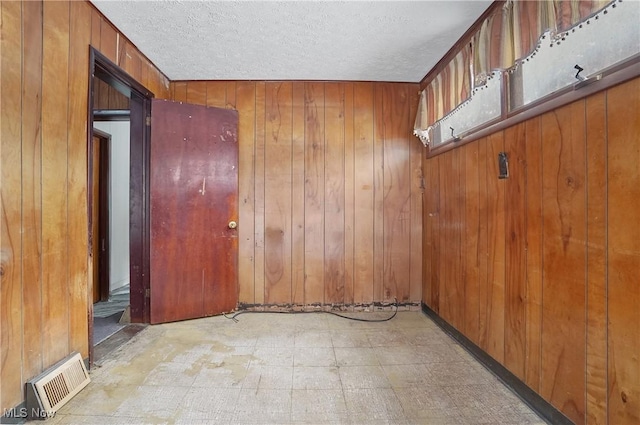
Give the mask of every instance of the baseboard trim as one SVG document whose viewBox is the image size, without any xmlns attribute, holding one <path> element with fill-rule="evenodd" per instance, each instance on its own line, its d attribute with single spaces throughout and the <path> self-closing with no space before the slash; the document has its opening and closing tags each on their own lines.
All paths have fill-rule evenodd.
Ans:
<svg viewBox="0 0 640 425">
<path fill-rule="evenodd" d="M 421 302 L 374 302 L 366 304 L 323 304 L 319 303 L 305 304 L 253 304 L 240 302 L 237 306 L 236 311 L 286 312 L 318 312 L 322 311 L 327 312 L 376 312 L 393 311 L 397 309 L 397 311 L 420 311 L 421 307 Z"/>
<path fill-rule="evenodd" d="M 529 387 L 515 375 L 490 356 L 483 350 L 443 319 L 434 311 L 422 302 L 422 309 L 423 313 L 433 320 L 442 330 L 455 340 L 472 355 L 487 369 L 491 372 L 527 405 L 544 419 L 551 424 L 566 425 L 574 425 L 574 423 L 561 412 Z"/>
</svg>

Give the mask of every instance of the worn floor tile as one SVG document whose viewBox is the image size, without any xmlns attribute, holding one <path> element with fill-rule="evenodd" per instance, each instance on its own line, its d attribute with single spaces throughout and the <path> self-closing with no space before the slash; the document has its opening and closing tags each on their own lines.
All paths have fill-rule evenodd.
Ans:
<svg viewBox="0 0 640 425">
<path fill-rule="evenodd" d="M 250 423 L 254 424 L 275 423 L 289 423 L 291 418 L 291 390 L 269 389 L 242 389 L 237 402 L 233 418 L 235 423 Z"/>
<path fill-rule="evenodd" d="M 382 420 L 395 422 L 406 419 L 401 405 L 392 388 L 370 388 L 368 389 L 345 389 L 344 392 L 347 408 L 351 419 L 356 422 L 364 423 L 368 423 L 372 420 Z"/>
<path fill-rule="evenodd" d="M 92 382 L 89 385 L 58 411 L 58 415 L 88 415 L 105 416 L 112 415 L 118 408 L 123 403 L 135 393 L 137 386 L 103 385 Z"/>
<path fill-rule="evenodd" d="M 383 370 L 380 366 L 346 366 L 339 368 L 340 378 L 344 389 L 357 389 L 380 388 L 390 388 L 390 384 Z"/>
<path fill-rule="evenodd" d="M 394 388 L 395 393 L 402 406 L 407 418 L 430 420 L 437 424 L 441 421 L 436 418 L 448 418 L 454 416 L 459 416 L 453 399 L 441 388 L 433 385 L 424 387 L 410 387 Z"/>
<path fill-rule="evenodd" d="M 427 368 L 421 364 L 411 364 L 409 365 L 384 365 L 382 368 L 391 386 L 395 388 L 406 387 L 418 387 L 416 388 L 428 387 L 431 383 L 431 377 Z"/>
<path fill-rule="evenodd" d="M 113 412 L 113 416 L 128 417 L 135 417 L 146 418 L 152 420 L 161 420 L 173 417 L 176 411 L 189 390 L 189 387 L 167 386 L 140 386 L 128 394 L 128 398 Z"/>
<path fill-rule="evenodd" d="M 295 314 L 295 329 L 299 331 L 302 330 L 320 330 L 325 331 L 329 329 L 328 325 L 328 321 L 330 318 L 330 316 L 322 313 L 309 313 L 305 314 Z"/>
<path fill-rule="evenodd" d="M 336 347 L 334 350 L 338 366 L 375 366 L 380 364 L 376 356 L 374 348 L 369 347 Z"/>
<path fill-rule="evenodd" d="M 289 347 L 256 347 L 253 353 L 252 365 L 254 364 L 278 366 L 293 366 L 293 350 Z"/>
<path fill-rule="evenodd" d="M 342 389 L 338 368 L 334 367 L 294 367 L 293 382 L 293 389 Z"/>
<path fill-rule="evenodd" d="M 402 332 L 398 332 L 398 329 L 389 329 L 380 331 L 374 330 L 369 330 L 366 332 L 369 342 L 372 347 L 390 347 L 405 346 L 409 345 L 409 341 Z"/>
<path fill-rule="evenodd" d="M 360 330 L 354 329 L 345 329 L 341 330 L 332 330 L 331 333 L 332 342 L 334 347 L 371 347 L 369 340 L 366 333 Z"/>
<path fill-rule="evenodd" d="M 292 390 L 292 405 L 291 418 L 293 422 L 312 423 L 343 423 L 348 419 L 348 415 L 343 393 L 341 389 L 335 390 L 317 390 L 308 389 L 304 390 Z"/>
<path fill-rule="evenodd" d="M 219 364 L 211 364 L 200 370 L 192 385 L 193 387 L 202 388 L 240 388 L 247 375 L 247 366 L 243 364 L 227 363 L 223 362 Z"/>
<path fill-rule="evenodd" d="M 237 323 L 222 316 L 147 327 L 118 349 L 99 361 L 91 371 L 92 383 L 59 411 L 58 415 L 47 422 L 53 424 L 375 424 L 519 424 L 538 425 L 544 422 L 461 347 L 421 313 L 401 311 L 393 320 L 377 323 L 350 321 L 326 314 L 244 314 L 237 316 Z M 354 316 L 382 318 L 389 317 L 394 312 L 385 311 L 373 313 L 348 313 Z"/>
<path fill-rule="evenodd" d="M 246 377 L 243 382 L 242 388 L 277 389 L 291 389 L 293 380 L 293 366 L 277 366 L 251 365 L 248 369 Z"/>
<path fill-rule="evenodd" d="M 179 405 L 177 415 L 182 421 L 200 422 L 202 420 L 216 420 L 220 423 L 221 422 L 232 419 L 241 392 L 241 388 L 210 388 L 204 391 L 200 388 L 194 388 L 190 389 Z"/>
<path fill-rule="evenodd" d="M 331 333 L 327 330 L 315 330 L 298 330 L 295 335 L 295 347 L 333 347 L 332 339 L 331 338 Z"/>
<path fill-rule="evenodd" d="M 441 363 L 462 362 L 464 360 L 455 348 L 450 344 L 437 343 L 423 346 L 415 346 L 414 349 L 419 357 L 419 363 Z"/>
<path fill-rule="evenodd" d="M 325 367 L 336 366 L 336 356 L 332 347 L 317 347 L 313 348 L 309 347 L 296 347 L 294 351 L 294 366 L 323 366 Z"/>
<path fill-rule="evenodd" d="M 375 347 L 375 352 L 379 362 L 382 365 L 405 364 L 418 364 L 422 363 L 422 357 L 417 348 L 412 346 L 404 345 L 398 345 L 400 346 L 388 347 Z"/>
<path fill-rule="evenodd" d="M 425 365 L 428 369 L 434 384 L 441 386 L 454 386 L 480 384 L 485 383 L 489 378 L 480 371 L 473 368 L 468 367 L 468 362 L 462 361 L 456 361 L 458 362 L 435 363 L 425 363 Z M 495 384 L 498 384 L 497 379 Z"/>
<path fill-rule="evenodd" d="M 401 328 L 400 331 L 410 346 L 430 346 L 434 344 L 450 344 L 451 339 L 440 330 L 436 328 Z"/>
<path fill-rule="evenodd" d="M 138 425 L 151 425 L 167 423 L 167 420 L 148 419 L 137 417 L 125 417 L 103 416 L 79 415 L 59 415 L 58 417 L 47 420 L 46 424 L 49 425 L 121 425 L 125 424 Z"/>
<path fill-rule="evenodd" d="M 191 386 L 195 380 L 197 375 L 200 371 L 202 364 L 196 364 L 190 365 L 187 363 L 172 362 L 158 364 L 147 376 L 142 385 L 165 385 L 169 383 L 176 386 Z"/>
<path fill-rule="evenodd" d="M 295 331 L 291 330 L 282 331 L 278 330 L 270 333 L 266 333 L 259 337 L 256 341 L 256 347 L 294 347 L 295 337 Z"/>
</svg>

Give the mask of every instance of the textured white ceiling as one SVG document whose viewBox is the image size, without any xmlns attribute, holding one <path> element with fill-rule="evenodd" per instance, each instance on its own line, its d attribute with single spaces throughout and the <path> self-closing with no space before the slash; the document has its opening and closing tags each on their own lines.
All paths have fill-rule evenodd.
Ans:
<svg viewBox="0 0 640 425">
<path fill-rule="evenodd" d="M 349 1 L 345 2 L 309 1 L 116 1 L 92 0 L 93 4 L 172 80 L 349 80 L 419 82 L 492 2 L 487 0 L 465 1 Z"/>
</svg>

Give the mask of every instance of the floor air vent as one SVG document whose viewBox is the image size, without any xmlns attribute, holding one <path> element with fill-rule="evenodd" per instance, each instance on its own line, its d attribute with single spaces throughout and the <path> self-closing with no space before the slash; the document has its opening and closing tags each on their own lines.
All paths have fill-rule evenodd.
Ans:
<svg viewBox="0 0 640 425">
<path fill-rule="evenodd" d="M 74 353 L 56 364 L 35 378 L 26 383 L 27 401 L 26 399 L 29 419 L 45 419 L 54 415 L 56 411 L 65 404 L 85 387 L 90 381 L 89 375 L 86 369 L 82 358 L 79 353 Z"/>
</svg>

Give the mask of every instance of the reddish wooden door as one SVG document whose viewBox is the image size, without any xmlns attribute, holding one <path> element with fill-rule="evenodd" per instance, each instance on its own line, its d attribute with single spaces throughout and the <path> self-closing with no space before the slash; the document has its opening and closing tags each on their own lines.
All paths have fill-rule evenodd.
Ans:
<svg viewBox="0 0 640 425">
<path fill-rule="evenodd" d="M 231 222 L 236 222 L 238 215 L 238 148 L 237 137 L 238 115 L 234 110 L 213 108 L 163 100 L 154 100 L 152 104 L 151 145 L 150 159 L 151 217 L 150 306 L 151 324 L 209 316 L 233 310 L 237 303 L 237 230 Z"/>
</svg>

